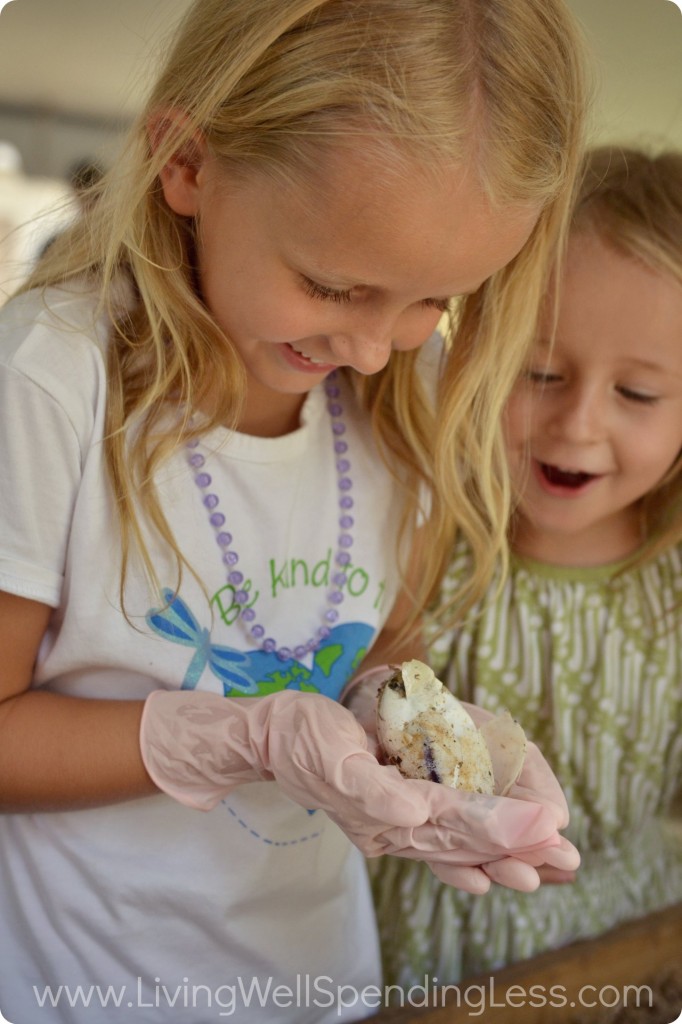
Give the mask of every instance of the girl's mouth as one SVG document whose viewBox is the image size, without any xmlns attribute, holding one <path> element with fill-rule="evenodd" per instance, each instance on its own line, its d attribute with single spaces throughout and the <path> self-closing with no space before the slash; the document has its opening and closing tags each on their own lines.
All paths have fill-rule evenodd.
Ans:
<svg viewBox="0 0 682 1024">
<path fill-rule="evenodd" d="M 338 368 L 335 364 L 327 363 L 309 356 L 295 348 L 291 343 L 285 342 L 282 347 L 285 357 L 290 364 L 299 370 L 303 370 L 314 373 L 321 373 L 326 374 Z"/>
<path fill-rule="evenodd" d="M 575 491 L 579 491 L 592 481 L 598 479 L 598 475 L 580 471 L 565 469 L 555 465 L 539 462 L 537 464 L 541 479 L 553 489 Z"/>
</svg>

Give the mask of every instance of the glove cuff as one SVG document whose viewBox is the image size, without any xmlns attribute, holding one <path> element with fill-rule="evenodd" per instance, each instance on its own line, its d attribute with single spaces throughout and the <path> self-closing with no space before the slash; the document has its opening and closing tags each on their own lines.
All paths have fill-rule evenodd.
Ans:
<svg viewBox="0 0 682 1024">
<path fill-rule="evenodd" d="M 237 785 L 267 777 L 257 755 L 250 742 L 250 727 L 256 732 L 265 711 L 265 698 L 246 707 L 232 699 L 209 693 L 157 690 L 146 699 L 141 720 L 139 741 L 142 759 L 147 773 L 160 790 L 186 806 L 209 811 Z"/>
</svg>

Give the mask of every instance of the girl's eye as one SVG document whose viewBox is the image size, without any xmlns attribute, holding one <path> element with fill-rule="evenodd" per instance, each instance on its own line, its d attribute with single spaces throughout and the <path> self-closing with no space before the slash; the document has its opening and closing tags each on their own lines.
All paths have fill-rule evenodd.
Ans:
<svg viewBox="0 0 682 1024">
<path fill-rule="evenodd" d="M 345 303 L 351 301 L 352 296 L 350 290 L 342 290 L 338 291 L 319 284 L 306 277 L 303 277 L 304 288 L 307 294 L 312 298 L 340 303 Z"/>
<path fill-rule="evenodd" d="M 435 309 L 442 313 L 449 312 L 451 308 L 451 299 L 441 299 L 429 298 L 421 301 L 422 306 Z"/>
<path fill-rule="evenodd" d="M 642 404 L 651 405 L 656 404 L 659 400 L 659 396 L 645 392 L 641 392 L 622 386 L 617 389 L 624 399 Z"/>
<path fill-rule="evenodd" d="M 535 384 L 545 385 L 557 382 L 561 379 L 559 375 L 548 370 L 539 370 L 531 369 L 525 372 L 525 379 L 529 382 Z"/>
<path fill-rule="evenodd" d="M 336 290 L 318 283 L 307 277 L 303 276 L 302 279 L 306 293 L 312 298 L 339 303 L 346 303 L 351 301 L 353 297 L 352 290 Z M 442 313 L 446 312 L 450 310 L 450 299 L 441 299 L 429 298 L 421 301 L 422 306 L 435 309 Z"/>
</svg>

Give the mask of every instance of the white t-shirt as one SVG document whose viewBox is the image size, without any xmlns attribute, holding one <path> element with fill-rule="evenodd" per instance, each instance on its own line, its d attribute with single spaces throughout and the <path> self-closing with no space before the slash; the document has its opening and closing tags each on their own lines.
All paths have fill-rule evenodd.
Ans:
<svg viewBox="0 0 682 1024">
<path fill-rule="evenodd" d="M 260 438 L 214 431 L 194 453 L 203 454 L 211 485 L 198 488 L 183 451 L 162 466 L 158 481 L 166 516 L 201 584 L 186 570 L 176 598 L 153 593 L 133 562 L 126 589 L 127 622 L 120 608 L 118 532 L 103 458 L 106 322 L 94 323 L 94 303 L 89 294 L 54 290 L 47 297 L 24 295 L 0 311 L 0 589 L 49 604 L 54 610 L 36 665 L 33 686 L 89 698 L 143 698 L 156 688 L 199 688 L 245 699 L 285 687 L 317 690 L 335 698 L 383 624 L 396 594 L 397 496 L 348 389 L 341 392 L 352 489 L 340 493 L 326 395 L 318 388 L 306 398 L 300 429 L 282 438 Z M 376 1010 L 380 971 L 374 922 L 362 857 L 323 812 L 305 810 L 282 796 L 274 782 L 242 785 L 209 814 L 190 810 L 163 795 L 93 810 L 0 817 L 0 1009 L 13 1023 L 100 1024 L 122 1020 L 203 1024 L 229 1016 L 255 1022 L 357 1020 Z M 280 647 L 301 648 L 318 630 L 336 571 L 341 493 L 352 495 L 352 543 L 338 619 L 318 650 L 283 660 L 259 649 L 235 616 L 234 587 L 245 589 L 258 619 Z M 150 545 L 162 592 L 175 590 L 176 566 L 162 543 L 150 534 Z M 211 492 L 219 497 L 218 509 L 206 509 L 203 499 Z M 245 576 L 241 584 L 228 584 L 226 573 L 237 570 Z M 226 516 L 220 531 L 209 523 L 212 511 Z M 217 531 L 233 535 L 227 550 L 217 542 Z M 238 552 L 237 565 L 224 564 L 225 550 Z"/>
</svg>

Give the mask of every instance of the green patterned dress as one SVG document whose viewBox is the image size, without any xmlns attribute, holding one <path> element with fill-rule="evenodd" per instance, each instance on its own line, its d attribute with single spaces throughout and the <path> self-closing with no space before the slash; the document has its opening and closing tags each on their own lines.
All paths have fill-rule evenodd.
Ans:
<svg viewBox="0 0 682 1024">
<path fill-rule="evenodd" d="M 668 817 L 682 782 L 682 548 L 673 548 L 644 566 L 613 577 L 618 565 L 586 569 L 549 566 L 515 556 L 501 595 L 457 631 L 431 644 L 431 664 L 458 696 L 494 711 L 507 707 L 550 761 L 565 791 L 572 817 L 566 834 L 582 853 L 582 865 L 573 884 L 543 885 L 536 893 L 522 894 L 495 885 L 485 896 L 474 896 L 440 884 L 424 865 L 387 857 L 369 863 L 380 926 L 387 983 L 408 987 L 425 981 L 453 984 L 465 977 L 495 969 L 580 938 L 596 935 L 619 923 L 682 899 L 682 844 L 679 826 Z M 446 579 L 446 594 L 470 569 L 468 552 L 459 547 Z"/>
</svg>

